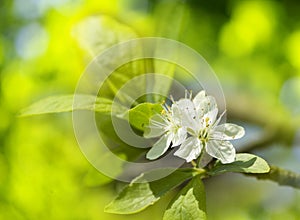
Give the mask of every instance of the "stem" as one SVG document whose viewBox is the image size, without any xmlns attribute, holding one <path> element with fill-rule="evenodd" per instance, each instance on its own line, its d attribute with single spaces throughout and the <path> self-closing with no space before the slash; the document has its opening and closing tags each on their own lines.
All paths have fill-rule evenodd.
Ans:
<svg viewBox="0 0 300 220">
<path fill-rule="evenodd" d="M 296 188 L 300 189 L 300 174 L 274 166 L 271 166 L 271 168 L 269 172 L 264 174 L 246 174 L 246 175 L 255 177 L 260 180 L 269 180 L 277 182 L 280 185 L 290 186 Z"/>
<path fill-rule="evenodd" d="M 205 176 L 205 175 L 207 171 L 205 169 L 199 168 L 194 168 L 195 172 L 195 176 Z"/>
<path fill-rule="evenodd" d="M 204 154 L 205 148 L 205 142 L 204 141 L 202 142 L 203 148 L 200 153 L 199 157 L 197 158 L 196 163 L 197 167 L 201 167 L 199 166 Z"/>
<path fill-rule="evenodd" d="M 194 168 L 197 168 L 197 163 L 193 160 L 192 159 L 191 163 Z"/>
<path fill-rule="evenodd" d="M 195 168 L 199 168 L 199 164 L 202 158 L 204 153 L 204 148 L 200 153 L 199 157 L 196 159 L 196 163 L 193 159 L 191 162 L 192 166 Z"/>
</svg>

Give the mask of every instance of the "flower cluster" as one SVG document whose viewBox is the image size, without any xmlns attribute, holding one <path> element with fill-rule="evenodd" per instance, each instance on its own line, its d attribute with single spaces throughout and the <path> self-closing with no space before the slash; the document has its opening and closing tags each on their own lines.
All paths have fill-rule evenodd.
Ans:
<svg viewBox="0 0 300 220">
<path fill-rule="evenodd" d="M 206 95 L 205 91 L 201 90 L 192 100 L 192 97 L 186 97 L 177 101 L 173 101 L 171 107 L 165 105 L 161 114 L 156 114 L 150 119 L 149 126 L 145 131 L 144 136 L 147 138 L 160 137 L 147 154 L 146 157 L 151 160 L 156 159 L 165 153 L 169 148 L 178 147 L 178 150 L 173 154 L 179 157 L 185 159 L 188 163 L 204 154 L 219 159 L 223 163 L 232 163 L 235 159 L 235 149 L 231 143 L 230 140 L 241 138 L 245 133 L 244 128 L 231 123 L 219 124 L 224 113 L 218 117 L 218 108 L 214 97 Z"/>
</svg>

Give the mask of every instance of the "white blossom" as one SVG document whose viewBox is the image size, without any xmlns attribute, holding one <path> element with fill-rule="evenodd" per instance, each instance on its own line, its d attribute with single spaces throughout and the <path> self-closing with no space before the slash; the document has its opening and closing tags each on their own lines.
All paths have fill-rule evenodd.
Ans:
<svg viewBox="0 0 300 220">
<path fill-rule="evenodd" d="M 177 104 L 180 109 L 180 113 L 183 119 L 183 125 L 187 127 L 188 134 L 190 135 L 181 145 L 179 149 L 175 153 L 175 155 L 184 159 L 189 162 L 199 157 L 200 153 L 203 151 L 213 157 L 218 159 L 223 163 L 230 163 L 234 161 L 236 153 L 234 146 L 228 141 L 240 138 L 245 134 L 244 129 L 238 125 L 227 123 L 219 125 L 219 123 L 223 114 L 217 119 L 218 111 L 215 99 L 211 96 L 206 96 L 205 91 L 200 91 L 193 100 L 189 99 L 183 99 L 178 101 Z"/>
<path fill-rule="evenodd" d="M 147 154 L 147 159 L 156 159 L 162 155 L 171 147 L 179 146 L 179 149 L 173 154 L 179 157 L 185 159 L 188 163 L 202 155 L 209 156 L 219 159 L 223 163 L 230 163 L 234 161 L 236 153 L 234 148 L 230 141 L 236 139 L 241 138 L 245 133 L 244 129 L 236 124 L 227 123 L 218 125 L 224 113 L 218 118 L 218 108 L 214 97 L 205 95 L 205 91 L 200 91 L 193 99 L 190 97 L 186 97 L 175 102 L 174 100 L 171 107 L 165 107 L 163 113 L 154 115 L 150 120 L 149 128 L 145 131 L 144 136 L 149 138 L 162 136 L 160 138 L 153 146 Z"/>
</svg>

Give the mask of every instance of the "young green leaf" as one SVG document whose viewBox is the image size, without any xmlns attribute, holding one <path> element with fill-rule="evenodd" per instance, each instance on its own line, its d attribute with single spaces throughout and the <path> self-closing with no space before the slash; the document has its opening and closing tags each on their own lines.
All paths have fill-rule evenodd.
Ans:
<svg viewBox="0 0 300 220">
<path fill-rule="evenodd" d="M 215 166 L 215 167 L 211 169 L 208 173 L 211 175 L 216 175 L 227 172 L 231 172 L 252 173 L 265 173 L 269 172 L 270 168 L 266 161 L 263 159 L 255 155 L 245 153 L 241 153 L 236 155 L 236 158 L 234 162 L 229 164 L 221 164 L 219 161 Z"/>
<path fill-rule="evenodd" d="M 182 170 L 180 169 L 175 171 L 169 175 L 163 178 L 150 182 L 149 181 L 154 174 L 155 173 L 148 173 L 142 174 L 131 182 L 128 186 L 126 186 L 116 198 L 109 204 L 105 208 L 105 212 L 113 213 L 118 214 L 130 214 L 139 212 L 143 210 L 147 207 L 153 204 L 157 201 L 166 193 L 193 176 L 193 172 L 190 170 Z"/>
<path fill-rule="evenodd" d="M 129 110 L 129 120 L 130 124 L 134 126 L 136 128 L 143 131 L 145 128 L 149 123 L 150 118 L 155 114 L 159 113 L 162 111 L 162 107 L 160 104 L 146 103 L 142 103 Z"/>
<path fill-rule="evenodd" d="M 21 111 L 20 116 L 27 116 L 52 113 L 70 112 L 74 110 L 89 110 L 103 113 L 110 114 L 111 112 L 112 101 L 105 98 L 101 98 L 90 95 L 76 95 L 76 101 L 73 105 L 74 99 L 74 95 L 62 95 L 60 96 L 54 96 L 43 99 L 34 103 Z M 118 109 L 121 111 L 122 108 Z"/>
<path fill-rule="evenodd" d="M 163 220 L 187 220 L 185 219 L 194 220 L 206 220 L 206 198 L 204 186 L 199 176 L 195 176 L 179 193 L 171 202 L 168 207 L 164 214 Z"/>
</svg>

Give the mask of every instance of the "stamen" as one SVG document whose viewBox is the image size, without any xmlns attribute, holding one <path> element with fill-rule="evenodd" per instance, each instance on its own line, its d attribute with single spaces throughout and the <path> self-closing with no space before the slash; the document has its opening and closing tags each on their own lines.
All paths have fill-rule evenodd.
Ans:
<svg viewBox="0 0 300 220">
<path fill-rule="evenodd" d="M 172 103 L 175 103 L 174 99 L 172 95 L 170 95 L 170 100 L 171 98 Z"/>
<path fill-rule="evenodd" d="M 170 111 L 170 108 L 165 102 L 162 106 L 165 111 L 165 113 Z"/>
<path fill-rule="evenodd" d="M 157 127 L 162 127 L 166 126 L 166 125 L 160 122 L 156 121 L 152 121 L 152 124 L 156 126 Z"/>
<path fill-rule="evenodd" d="M 205 120 L 207 124 L 209 121 L 209 117 L 205 117 L 207 118 Z"/>
<path fill-rule="evenodd" d="M 168 119 L 163 116 L 159 114 L 158 115 L 164 122 L 169 123 Z M 167 112 L 166 111 L 166 113 L 167 113 Z"/>
</svg>

